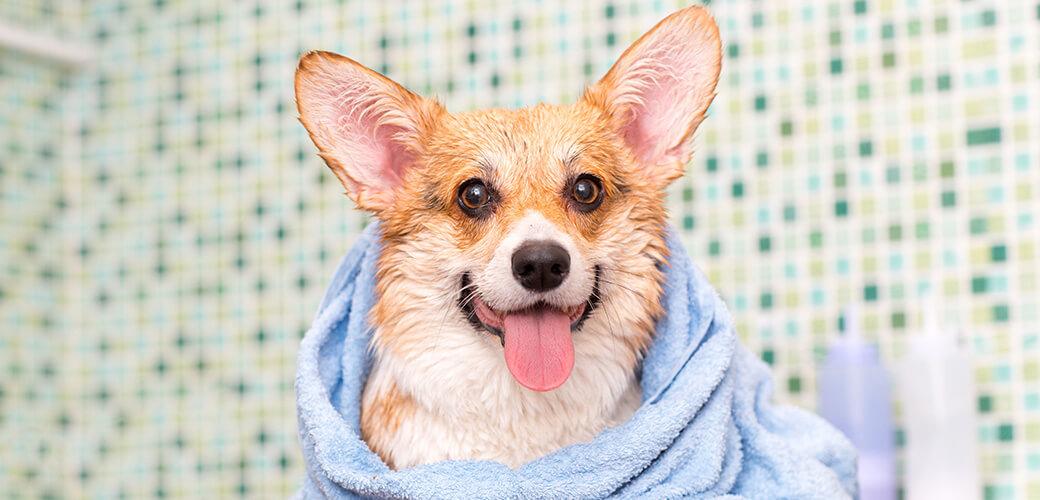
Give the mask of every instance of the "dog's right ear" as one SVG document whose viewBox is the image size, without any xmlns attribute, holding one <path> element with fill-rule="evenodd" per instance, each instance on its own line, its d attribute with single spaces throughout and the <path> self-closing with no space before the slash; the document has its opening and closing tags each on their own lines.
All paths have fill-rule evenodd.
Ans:
<svg viewBox="0 0 1040 500">
<path fill-rule="evenodd" d="M 330 52 L 311 52 L 301 57 L 295 78 L 295 90 L 300 120 L 308 131 L 321 156 L 346 189 L 347 194 L 363 209 L 378 212 L 390 206 L 395 199 L 395 191 L 403 182 L 406 170 L 412 167 L 421 150 L 421 138 L 444 108 L 437 103 L 420 97 L 387 78 L 345 57 Z"/>
</svg>

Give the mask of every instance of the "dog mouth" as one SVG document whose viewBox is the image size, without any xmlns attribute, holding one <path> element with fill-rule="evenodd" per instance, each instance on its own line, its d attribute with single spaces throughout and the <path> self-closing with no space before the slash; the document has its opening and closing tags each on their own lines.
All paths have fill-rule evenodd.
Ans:
<svg viewBox="0 0 1040 500">
<path fill-rule="evenodd" d="M 574 306 L 560 307 L 541 301 L 525 308 L 508 311 L 499 311 L 492 308 L 484 301 L 467 273 L 462 275 L 459 305 L 470 323 L 478 330 L 484 330 L 500 338 L 503 347 L 507 366 L 515 379 L 523 386 L 529 389 L 542 392 L 555 389 L 567 380 L 574 364 L 572 333 L 580 328 L 599 303 L 599 268 L 597 267 L 592 291 L 585 301 Z"/>
<path fill-rule="evenodd" d="M 469 273 L 464 273 L 461 278 L 460 294 L 458 300 L 459 306 L 472 326 L 478 330 L 483 330 L 499 338 L 501 342 L 505 343 L 503 328 L 504 315 L 515 311 L 511 311 L 504 313 L 490 308 L 483 300 L 472 281 Z M 539 302 L 524 309 L 524 311 L 551 310 L 555 309 L 569 315 L 571 332 L 579 330 L 586 320 L 598 306 L 600 301 L 599 283 L 600 279 L 600 268 L 596 265 L 593 290 L 584 302 L 578 305 L 561 309 L 544 302 Z"/>
</svg>

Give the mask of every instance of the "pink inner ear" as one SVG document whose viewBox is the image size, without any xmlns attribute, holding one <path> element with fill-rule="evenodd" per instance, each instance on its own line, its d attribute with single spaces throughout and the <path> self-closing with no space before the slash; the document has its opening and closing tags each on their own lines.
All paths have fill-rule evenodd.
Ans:
<svg viewBox="0 0 1040 500">
<path fill-rule="evenodd" d="M 414 158 L 404 144 L 408 139 L 408 126 L 413 126 L 400 100 L 393 98 L 385 91 L 362 79 L 333 80 L 329 78 L 310 101 L 316 104 L 310 117 L 317 120 L 316 138 L 326 158 L 331 158 L 342 170 L 333 169 L 349 191 L 353 191 L 359 202 L 364 200 L 384 205 L 392 201 L 394 190 L 402 184 L 405 170 Z"/>
<path fill-rule="evenodd" d="M 624 122 L 622 132 L 630 148 L 646 166 L 667 165 L 686 162 L 691 151 L 690 136 L 703 117 L 712 97 L 719 70 L 721 51 L 714 24 L 700 9 L 683 11 L 664 21 L 652 31 L 621 60 L 612 71 L 618 70 L 611 98 L 615 106 L 614 111 L 623 110 L 628 121 Z M 673 171 L 669 170 L 662 175 L 672 175 Z"/>
<path fill-rule="evenodd" d="M 682 86 L 674 78 L 658 74 L 655 79 L 648 82 L 640 94 L 638 103 L 633 106 L 630 111 L 632 117 L 624 132 L 626 140 L 634 152 L 647 163 L 653 165 L 673 160 L 675 141 L 672 137 L 685 132 L 689 126 L 689 122 L 692 117 L 682 110 L 680 104 L 681 100 L 675 94 L 675 89 Z"/>
</svg>

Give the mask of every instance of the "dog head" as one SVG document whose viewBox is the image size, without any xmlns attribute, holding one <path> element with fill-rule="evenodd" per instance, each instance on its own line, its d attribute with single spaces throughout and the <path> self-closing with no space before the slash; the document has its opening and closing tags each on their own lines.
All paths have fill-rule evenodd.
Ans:
<svg viewBox="0 0 1040 500">
<path fill-rule="evenodd" d="M 666 259 L 664 187 L 680 176 L 691 154 L 692 135 L 712 100 L 720 69 L 721 50 L 717 27 L 704 9 L 691 7 L 671 15 L 634 43 L 600 81 L 572 105 L 450 114 L 436 101 L 418 96 L 348 58 L 325 52 L 311 52 L 301 59 L 295 82 L 300 117 L 325 161 L 360 208 L 373 212 L 380 219 L 384 246 L 377 283 L 379 299 L 373 311 L 376 349 L 398 358 L 419 372 L 449 358 L 459 365 L 459 376 L 493 370 L 504 361 L 516 383 L 536 391 L 548 391 L 565 384 L 578 358 L 612 357 L 631 371 L 649 340 L 658 314 L 662 262 Z M 475 367 L 460 358 L 482 348 L 489 356 L 478 356 L 489 366 Z"/>
</svg>

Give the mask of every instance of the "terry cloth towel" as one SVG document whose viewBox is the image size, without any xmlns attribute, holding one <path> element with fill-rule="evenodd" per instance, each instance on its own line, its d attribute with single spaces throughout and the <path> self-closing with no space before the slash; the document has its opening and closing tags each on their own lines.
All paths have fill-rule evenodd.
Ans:
<svg viewBox="0 0 1040 500">
<path fill-rule="evenodd" d="M 845 437 L 814 414 L 792 407 L 772 406 L 773 382 L 768 367 L 739 344 L 733 322 L 724 304 L 688 256 L 670 228 L 668 242 L 671 254 L 665 287 L 665 312 L 644 362 L 642 375 L 643 403 L 631 419 L 598 435 L 591 442 L 572 445 L 515 469 L 490 461 L 445 461 L 392 472 L 360 437 L 360 397 L 372 362 L 369 347 L 371 329 L 365 318 L 374 301 L 374 273 L 381 245 L 376 224 L 365 231 L 339 265 L 311 327 L 302 341 L 296 380 L 298 427 L 307 473 L 299 498 L 602 498 L 740 498 L 837 499 L 857 497 L 855 450 Z"/>
</svg>

